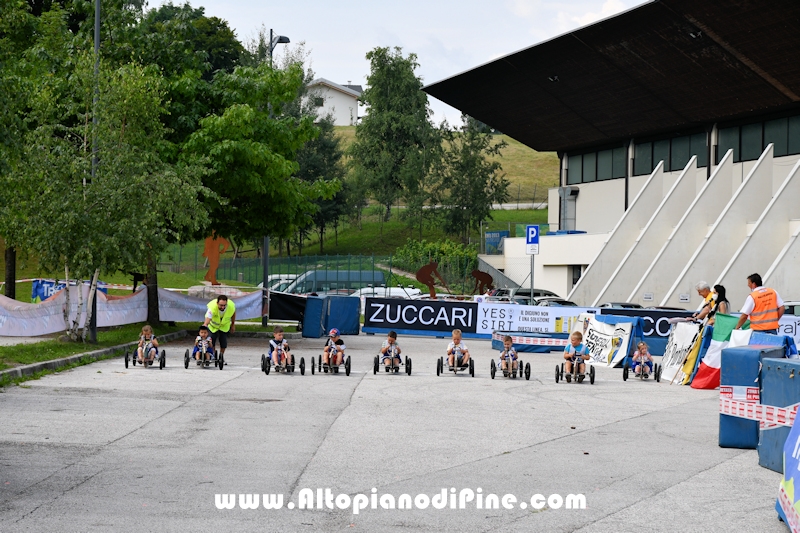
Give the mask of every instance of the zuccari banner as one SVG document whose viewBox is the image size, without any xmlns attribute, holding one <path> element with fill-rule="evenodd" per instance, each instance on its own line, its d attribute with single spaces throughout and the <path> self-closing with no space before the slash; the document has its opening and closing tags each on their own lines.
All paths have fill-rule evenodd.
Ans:
<svg viewBox="0 0 800 533">
<path fill-rule="evenodd" d="M 453 302 L 446 301 L 367 298 L 365 308 L 365 317 L 364 328 L 373 328 L 403 330 L 412 330 L 438 332 L 449 332 L 456 328 L 465 333 L 475 333 L 478 316 L 478 304 L 474 302 L 463 301 Z"/>
</svg>

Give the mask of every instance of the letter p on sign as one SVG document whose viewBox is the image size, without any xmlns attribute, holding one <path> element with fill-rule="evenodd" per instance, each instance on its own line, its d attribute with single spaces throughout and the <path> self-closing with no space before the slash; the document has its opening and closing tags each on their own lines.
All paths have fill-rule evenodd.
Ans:
<svg viewBox="0 0 800 533">
<path fill-rule="evenodd" d="M 528 225 L 526 228 L 526 254 L 531 255 L 538 255 L 539 251 L 539 225 Z"/>
</svg>

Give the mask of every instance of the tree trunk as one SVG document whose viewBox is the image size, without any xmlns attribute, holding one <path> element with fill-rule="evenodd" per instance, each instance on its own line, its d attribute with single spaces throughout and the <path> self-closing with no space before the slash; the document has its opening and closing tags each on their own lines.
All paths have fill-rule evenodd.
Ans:
<svg viewBox="0 0 800 533">
<path fill-rule="evenodd" d="M 319 251 L 320 255 L 323 255 L 323 246 L 324 230 L 324 226 L 319 227 Z"/>
<path fill-rule="evenodd" d="M 159 310 L 157 272 L 157 259 L 152 253 L 148 255 L 147 266 L 147 279 L 146 283 L 148 295 L 148 313 L 147 322 L 152 326 L 156 326 L 160 324 Z"/>
<path fill-rule="evenodd" d="M 70 302 L 69 279 L 69 272 L 68 267 L 69 266 L 65 265 L 65 299 L 64 316 L 64 320 L 66 332 L 65 332 L 68 337 L 70 336 L 71 325 L 70 320 Z"/>
<path fill-rule="evenodd" d="M 14 247 L 7 247 L 5 250 L 5 296 L 14 300 L 16 295 L 15 286 L 16 264 L 16 251 Z"/>
<path fill-rule="evenodd" d="M 87 306 L 87 311 L 82 334 L 83 342 L 87 341 L 96 345 L 96 317 L 94 313 L 96 306 L 96 298 L 99 273 L 99 269 L 96 269 L 90 284 Z"/>
</svg>

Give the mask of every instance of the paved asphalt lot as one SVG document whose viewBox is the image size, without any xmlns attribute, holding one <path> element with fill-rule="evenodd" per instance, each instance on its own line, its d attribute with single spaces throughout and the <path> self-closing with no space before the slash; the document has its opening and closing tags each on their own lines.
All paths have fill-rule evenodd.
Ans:
<svg viewBox="0 0 800 533">
<path fill-rule="evenodd" d="M 758 466 L 756 451 L 718 448 L 718 392 L 639 381 L 622 382 L 620 370 L 599 368 L 595 385 L 555 383 L 553 373 L 560 354 L 523 354 L 533 368 L 530 381 L 489 377 L 489 360 L 495 355 L 488 341 L 466 340 L 478 365 L 474 379 L 465 374 L 436 377 L 435 362 L 447 345 L 444 339 L 400 337 L 400 344 L 413 360 L 413 375 L 372 375 L 372 359 L 382 339 L 376 335 L 345 338 L 353 363 L 353 374 L 263 374 L 258 368 L 264 340 L 232 339 L 225 370 L 182 367 L 183 343 L 167 344 L 167 369 L 124 368 L 122 359 L 108 360 L 2 390 L 0 402 L 0 531 L 550 531 L 618 532 L 623 531 L 787 531 L 773 510 L 780 475 Z M 283 493 L 287 502 L 297 502 L 301 489 L 331 488 L 332 494 L 399 495 L 437 494 L 443 489 L 480 489 L 483 494 L 510 494 L 528 502 L 533 494 L 585 494 L 587 509 L 477 509 L 474 501 L 464 509 L 365 509 L 355 516 L 350 509 L 218 510 L 214 494 Z M 295 357 L 318 355 L 321 339 L 292 341 Z"/>
</svg>

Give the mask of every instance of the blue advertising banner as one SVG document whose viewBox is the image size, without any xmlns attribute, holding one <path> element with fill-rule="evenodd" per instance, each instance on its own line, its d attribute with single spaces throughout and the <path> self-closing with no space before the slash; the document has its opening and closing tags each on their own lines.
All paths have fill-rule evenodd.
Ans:
<svg viewBox="0 0 800 533">
<path fill-rule="evenodd" d="M 46 300 L 54 294 L 65 287 L 63 283 L 58 283 L 54 280 L 40 279 L 35 279 L 32 283 L 32 288 L 31 303 L 39 303 Z M 99 284 L 103 282 L 98 281 L 98 290 L 106 294 L 107 294 L 107 289 L 99 286 Z M 83 283 L 87 284 L 91 283 L 88 279 Z"/>
<path fill-rule="evenodd" d="M 501 247 L 503 239 L 509 237 L 509 231 L 506 230 L 502 231 L 487 231 L 485 234 L 485 242 L 486 254 L 498 254 L 503 252 Z"/>
</svg>

